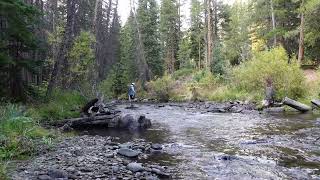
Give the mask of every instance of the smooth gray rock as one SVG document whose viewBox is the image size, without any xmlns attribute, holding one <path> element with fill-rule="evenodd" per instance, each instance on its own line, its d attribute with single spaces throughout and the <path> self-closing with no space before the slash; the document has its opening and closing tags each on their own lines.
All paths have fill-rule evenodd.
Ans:
<svg viewBox="0 0 320 180">
<path fill-rule="evenodd" d="M 127 169 L 135 173 L 136 172 L 140 172 L 144 170 L 144 167 L 140 164 L 142 163 L 130 163 L 127 165 Z"/>
<path fill-rule="evenodd" d="M 161 150 L 162 149 L 162 145 L 160 144 L 152 144 L 151 148 L 155 150 Z"/>
<path fill-rule="evenodd" d="M 123 148 L 119 149 L 117 153 L 124 156 L 129 157 L 136 157 L 141 153 L 139 151 L 135 151 L 127 148 Z"/>
<path fill-rule="evenodd" d="M 120 169 L 119 166 L 112 166 L 112 172 L 116 173 L 119 172 Z"/>
<path fill-rule="evenodd" d="M 37 178 L 40 180 L 51 180 L 52 178 L 50 176 L 46 175 L 41 175 Z"/>
</svg>

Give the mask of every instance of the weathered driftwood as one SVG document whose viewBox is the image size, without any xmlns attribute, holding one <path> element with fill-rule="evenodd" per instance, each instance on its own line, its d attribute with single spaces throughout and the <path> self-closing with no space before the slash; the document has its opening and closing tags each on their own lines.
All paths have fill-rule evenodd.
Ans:
<svg viewBox="0 0 320 180">
<path fill-rule="evenodd" d="M 287 105 L 301 112 L 306 112 L 311 110 L 311 107 L 296 101 L 291 99 L 287 97 L 286 96 L 283 102 L 283 104 Z"/>
<path fill-rule="evenodd" d="M 317 100 L 315 99 L 311 101 L 312 104 L 317 107 L 320 108 L 320 100 Z"/>
<path fill-rule="evenodd" d="M 95 104 L 99 101 L 96 97 L 95 99 L 93 99 L 87 103 L 85 105 L 81 110 L 81 113 L 83 113 L 88 116 L 90 113 L 88 112 L 91 107 L 95 106 Z"/>
</svg>

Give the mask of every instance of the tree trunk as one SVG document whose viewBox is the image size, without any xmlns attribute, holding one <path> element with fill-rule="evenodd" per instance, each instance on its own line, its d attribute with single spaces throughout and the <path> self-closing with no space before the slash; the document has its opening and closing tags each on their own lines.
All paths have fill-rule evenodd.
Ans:
<svg viewBox="0 0 320 180">
<path fill-rule="evenodd" d="M 203 67 L 206 67 L 206 65 L 208 61 L 208 35 L 207 37 L 208 33 L 207 34 L 208 26 L 207 28 L 208 24 L 208 10 L 207 12 L 208 7 L 207 9 L 208 4 L 208 0 L 204 0 L 204 9 L 205 23 L 204 21 L 205 25 L 204 30 L 205 28 L 203 35 L 204 35 L 205 47 L 205 55 L 203 63 L 204 64 Z"/>
<path fill-rule="evenodd" d="M 304 14 L 302 11 L 300 16 L 301 16 L 300 32 L 299 46 L 298 61 L 298 62 L 301 66 L 302 61 L 304 58 Z M 302 0 L 301 8 L 302 7 L 304 6 L 304 0 Z"/>
<path fill-rule="evenodd" d="M 150 80 L 150 77 L 148 65 L 146 62 L 146 60 L 144 50 L 144 46 L 142 41 L 142 37 L 140 29 L 139 23 L 136 16 L 136 12 L 133 0 L 130 0 L 130 3 L 134 18 L 134 20 L 137 32 L 138 40 L 138 52 L 140 56 L 140 58 L 137 58 L 141 61 L 137 63 L 139 64 L 138 66 L 140 70 L 139 71 L 139 77 L 141 80 L 143 85 L 143 87 L 145 83 Z"/>
<path fill-rule="evenodd" d="M 302 112 L 306 112 L 311 110 L 311 107 L 308 106 L 299 102 L 293 100 L 289 98 L 285 97 L 284 102 L 283 100 L 283 104 L 287 105 L 293 108 Z"/>
<path fill-rule="evenodd" d="M 207 52 L 208 54 L 206 62 L 206 68 L 209 69 L 211 64 L 212 58 L 212 13 L 211 4 L 211 0 L 208 0 L 207 5 L 208 20 L 207 21 L 207 39 L 208 47 L 207 45 L 208 49 Z"/>
<path fill-rule="evenodd" d="M 273 0 L 270 0 L 271 8 L 271 14 L 272 24 L 272 28 L 274 32 L 275 33 L 276 25 L 275 15 L 274 11 L 274 7 Z M 276 47 L 277 43 L 277 39 L 276 34 L 275 34 L 274 35 L 274 39 L 273 46 Z"/>
<path fill-rule="evenodd" d="M 50 95 L 52 91 L 56 86 L 57 88 L 58 81 L 62 80 L 62 86 L 63 88 L 67 88 L 68 80 L 68 70 L 69 68 L 67 56 L 72 44 L 73 36 L 73 27 L 75 12 L 75 4 L 76 6 L 75 0 L 67 0 L 67 21 L 61 45 L 58 53 L 58 57 L 54 65 L 54 68 L 52 72 L 50 81 L 48 86 L 47 95 Z"/>
</svg>

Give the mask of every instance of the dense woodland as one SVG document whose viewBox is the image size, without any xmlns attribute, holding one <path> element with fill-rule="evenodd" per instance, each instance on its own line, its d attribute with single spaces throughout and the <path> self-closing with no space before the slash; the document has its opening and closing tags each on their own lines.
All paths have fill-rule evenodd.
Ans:
<svg viewBox="0 0 320 180">
<path fill-rule="evenodd" d="M 165 74 L 172 74 L 181 69 L 193 69 L 210 71 L 214 74 L 222 76 L 230 69 L 252 58 L 255 52 L 268 50 L 281 45 L 291 59 L 296 58 L 299 64 L 317 64 L 320 56 L 320 26 L 318 22 L 320 17 L 320 2 L 316 0 L 262 0 L 236 1 L 232 6 L 217 0 L 193 0 L 189 1 L 177 0 L 163 0 L 159 2 L 155 0 L 131 0 L 128 9 L 130 15 L 125 23 L 121 24 L 118 10 L 118 0 L 52 0 L 48 1 L 38 0 L 2 0 L 0 4 L 1 38 L 0 51 L 1 73 L 1 97 L 8 99 L 27 101 L 50 95 L 54 89 L 69 89 L 76 90 L 84 94 L 96 95 L 102 87 L 108 87 L 114 96 L 126 93 L 128 82 L 139 82 L 143 88 L 147 82 Z M 190 2 L 190 17 L 186 17 L 181 14 L 181 6 Z M 182 28 L 183 24 L 187 24 L 186 28 Z"/>
<path fill-rule="evenodd" d="M 128 84 L 136 82 L 137 100 L 172 101 L 238 101 L 254 103 L 259 109 L 261 100 L 265 97 L 267 88 L 275 90 L 275 101 L 280 102 L 287 97 L 306 103 L 320 98 L 320 73 L 317 69 L 320 61 L 320 0 L 237 0 L 232 4 L 218 0 L 0 0 L 0 157 L 0 179 L 6 178 L 8 162 L 13 159 L 24 159 L 37 153 L 41 146 L 52 147 L 55 139 L 62 135 L 58 131 L 43 128 L 43 126 L 63 119 L 80 117 L 81 107 L 93 98 L 98 97 L 106 102 L 116 98 L 127 99 Z M 125 2 L 130 15 L 125 22 L 121 22 L 119 6 Z"/>
</svg>

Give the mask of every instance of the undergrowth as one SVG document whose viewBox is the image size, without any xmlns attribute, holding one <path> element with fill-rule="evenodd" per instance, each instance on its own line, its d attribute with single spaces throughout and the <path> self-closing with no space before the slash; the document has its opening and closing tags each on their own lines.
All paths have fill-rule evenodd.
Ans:
<svg viewBox="0 0 320 180">
<path fill-rule="evenodd" d="M 26 107 L 20 105 L 12 104 L 2 104 L 0 107 L 0 163 L 1 161 L 0 170 L 0 177 L 5 177 L 6 171 L 6 162 L 15 159 L 24 159 L 29 157 L 33 155 L 37 152 L 42 148 L 48 148 L 52 147 L 52 140 L 56 137 L 53 131 L 47 130 L 41 127 L 37 121 L 28 115 L 28 111 Z"/>
</svg>

